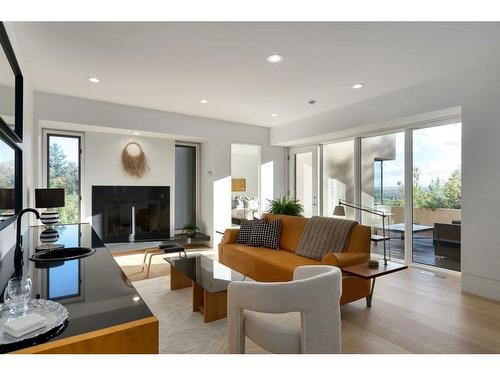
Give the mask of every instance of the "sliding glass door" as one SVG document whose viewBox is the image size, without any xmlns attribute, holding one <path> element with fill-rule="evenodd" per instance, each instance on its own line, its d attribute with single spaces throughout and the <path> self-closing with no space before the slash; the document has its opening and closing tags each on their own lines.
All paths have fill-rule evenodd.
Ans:
<svg viewBox="0 0 500 375">
<path fill-rule="evenodd" d="M 404 132 L 388 134 L 361 139 L 361 204 L 385 213 L 388 217 L 386 224 L 386 245 L 388 258 L 405 260 L 405 172 L 405 161 L 404 157 L 405 143 Z M 372 227 L 372 254 L 383 256 L 384 242 L 382 217 L 364 212 L 361 217 L 361 223 Z"/>
<path fill-rule="evenodd" d="M 323 145 L 322 150 L 322 211 L 322 216 L 332 217 L 334 208 L 340 199 L 350 202 L 355 202 L 355 184 L 354 161 L 354 140 L 347 141 Z M 345 210 L 347 219 L 356 219 L 356 211 L 346 206 Z"/>
<path fill-rule="evenodd" d="M 293 167 L 291 171 L 292 189 L 292 195 L 304 205 L 304 216 L 307 217 L 318 215 L 318 147 L 316 146 L 309 147 L 297 150 L 291 152 L 291 159 L 293 162 Z"/>
<path fill-rule="evenodd" d="M 360 204 L 384 213 L 387 218 L 385 224 L 386 233 L 384 239 L 382 217 L 346 208 L 346 218 L 358 220 L 371 227 L 371 257 L 383 257 L 385 241 L 388 259 L 452 270 L 460 272 L 461 220 L 461 124 L 437 121 L 424 126 L 402 128 L 398 131 L 337 142 L 290 150 L 290 178 L 291 194 L 303 203 L 306 217 L 314 215 L 333 216 L 333 210 L 339 199 Z"/>
<path fill-rule="evenodd" d="M 453 124 L 413 130 L 412 134 L 413 144 L 413 222 L 412 252 L 411 257 L 413 262 L 439 267 L 460 272 L 461 221 L 461 123 Z"/>
</svg>

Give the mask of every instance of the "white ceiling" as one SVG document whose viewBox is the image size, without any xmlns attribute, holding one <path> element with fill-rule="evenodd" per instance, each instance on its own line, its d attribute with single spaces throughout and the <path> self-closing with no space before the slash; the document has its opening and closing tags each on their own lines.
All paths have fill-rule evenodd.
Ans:
<svg viewBox="0 0 500 375">
<path fill-rule="evenodd" d="M 263 23 L 156 23 L 33 22 L 12 24 L 34 86 L 37 90 L 218 119 L 265 126 L 273 126 L 363 100 L 405 87 L 455 73 L 489 61 L 499 59 L 500 23 Z M 286 57 L 281 64 L 266 63 L 266 55 L 278 53 Z M 362 81 L 366 86 L 358 91 L 349 86 Z M 92 76 L 100 78 L 101 84 L 92 84 L 86 79 Z M 310 99 L 317 99 L 317 104 L 312 107 L 306 103 Z M 199 104 L 202 98 L 209 99 L 208 105 Z M 271 117 L 270 113 L 277 113 L 279 117 Z"/>
</svg>

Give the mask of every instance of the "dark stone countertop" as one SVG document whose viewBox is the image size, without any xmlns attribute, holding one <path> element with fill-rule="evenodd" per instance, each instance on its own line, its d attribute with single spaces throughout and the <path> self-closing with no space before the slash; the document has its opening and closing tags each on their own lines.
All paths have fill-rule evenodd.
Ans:
<svg viewBox="0 0 500 375">
<path fill-rule="evenodd" d="M 149 309 L 125 275 L 101 240 L 89 224 L 56 225 L 60 236 L 57 243 L 63 244 L 67 247 L 78 246 L 95 248 L 96 252 L 89 257 L 67 261 L 57 267 L 49 268 L 37 268 L 34 262 L 28 260 L 29 256 L 33 254 L 35 246 L 40 245 L 39 234 L 46 228 L 39 226 L 30 228 L 23 237 L 24 258 L 24 273 L 30 274 L 33 285 L 33 298 L 40 298 L 53 300 L 59 302 L 69 310 L 68 327 L 58 336 L 50 340 L 61 339 L 153 316 Z M 8 280 L 12 277 L 14 272 L 13 259 L 14 247 L 0 261 L 0 301 L 3 301 L 3 292 Z"/>
</svg>

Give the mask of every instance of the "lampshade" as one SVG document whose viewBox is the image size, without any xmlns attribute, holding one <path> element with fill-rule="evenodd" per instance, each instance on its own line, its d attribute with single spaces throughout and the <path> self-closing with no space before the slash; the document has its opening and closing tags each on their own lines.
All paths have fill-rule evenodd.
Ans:
<svg viewBox="0 0 500 375">
<path fill-rule="evenodd" d="M 343 206 L 339 205 L 337 205 L 334 209 L 333 215 L 338 216 L 345 216 L 345 208 Z"/>
<path fill-rule="evenodd" d="M 11 188 L 0 188 L 0 209 L 8 209 L 10 210 L 15 209 L 15 189 Z"/>
<path fill-rule="evenodd" d="M 35 189 L 35 206 L 38 208 L 52 208 L 63 207 L 65 206 L 65 202 L 64 189 L 60 188 L 54 189 Z"/>
</svg>

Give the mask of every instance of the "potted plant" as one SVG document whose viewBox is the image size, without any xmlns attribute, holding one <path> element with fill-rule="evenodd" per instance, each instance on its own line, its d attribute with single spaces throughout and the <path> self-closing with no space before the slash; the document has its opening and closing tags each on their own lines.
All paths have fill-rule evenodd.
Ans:
<svg viewBox="0 0 500 375">
<path fill-rule="evenodd" d="M 288 215 L 293 216 L 303 216 L 304 207 L 298 200 L 292 197 L 288 196 L 282 196 L 272 200 L 268 200 L 268 204 L 267 209 L 269 213 L 276 214 Z"/>
<path fill-rule="evenodd" d="M 192 239 L 196 234 L 199 229 L 194 223 L 189 223 L 184 225 L 183 230 L 187 237 L 187 243 L 191 243 L 192 241 Z"/>
</svg>

